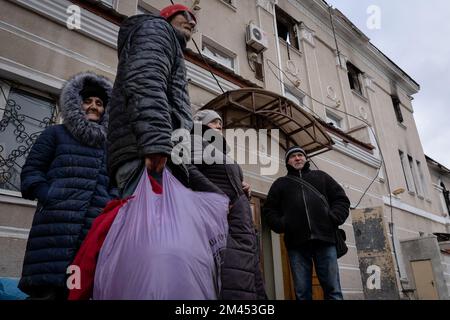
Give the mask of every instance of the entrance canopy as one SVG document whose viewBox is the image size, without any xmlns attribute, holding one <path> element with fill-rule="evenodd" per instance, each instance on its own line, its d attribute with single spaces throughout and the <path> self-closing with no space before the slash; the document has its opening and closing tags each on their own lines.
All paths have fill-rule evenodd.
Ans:
<svg viewBox="0 0 450 320">
<path fill-rule="evenodd" d="M 288 99 L 275 93 L 263 89 L 253 88 L 245 88 L 226 92 L 212 100 L 200 109 L 212 109 L 222 114 L 224 129 L 231 128 L 280 129 L 280 145 L 285 149 L 293 145 L 299 145 L 311 156 L 328 151 L 332 148 L 333 141 L 318 121 L 306 111 L 296 104 Z"/>
</svg>

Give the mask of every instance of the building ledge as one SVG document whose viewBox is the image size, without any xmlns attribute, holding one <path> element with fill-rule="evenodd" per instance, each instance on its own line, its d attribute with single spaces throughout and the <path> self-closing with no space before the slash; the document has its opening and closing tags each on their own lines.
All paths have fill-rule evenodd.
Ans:
<svg viewBox="0 0 450 320">
<path fill-rule="evenodd" d="M 120 25 L 128 16 L 121 14 L 114 9 L 104 4 L 100 1 L 96 0 L 68 0 L 78 6 L 85 9 L 115 24 Z"/>
<path fill-rule="evenodd" d="M 317 120 L 325 127 L 327 131 L 331 132 L 342 139 L 344 143 L 349 143 L 349 142 L 357 146 L 367 152 L 373 153 L 373 151 L 375 148 L 373 145 L 363 142 L 357 139 L 346 133 L 340 129 L 333 126 L 324 121 L 323 119 L 316 117 Z"/>
</svg>

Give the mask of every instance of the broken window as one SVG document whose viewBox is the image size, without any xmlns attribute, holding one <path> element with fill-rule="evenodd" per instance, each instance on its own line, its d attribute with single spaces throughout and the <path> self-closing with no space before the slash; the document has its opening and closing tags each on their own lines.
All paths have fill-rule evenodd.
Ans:
<svg viewBox="0 0 450 320">
<path fill-rule="evenodd" d="M 408 155 L 408 162 L 409 166 L 412 176 L 413 186 L 413 190 L 410 191 L 413 191 L 420 195 L 422 194 L 419 187 L 417 171 L 414 165 L 414 161 L 412 157 L 413 156 Z"/>
<path fill-rule="evenodd" d="M 358 68 L 351 63 L 347 61 L 347 67 L 348 75 L 350 86 L 350 88 L 356 92 L 361 95 L 363 95 L 362 91 L 362 87 L 361 83 L 360 76 L 362 73 Z"/>
<path fill-rule="evenodd" d="M 443 197 L 443 208 L 445 213 L 448 214 L 450 213 L 450 200 L 449 189 L 448 191 L 444 183 L 441 180 L 440 185 L 442 189 L 441 200 Z"/>
<path fill-rule="evenodd" d="M 410 166 L 408 162 L 408 159 L 410 156 L 407 157 L 404 152 L 403 152 L 399 150 L 399 154 L 401 162 L 402 168 L 408 191 L 412 192 L 416 192 L 415 191 L 414 183 Z"/>
<path fill-rule="evenodd" d="M 419 183 L 419 194 L 425 197 L 426 196 L 428 196 L 428 191 L 426 182 L 425 178 L 420 161 L 416 160 L 417 171 Z"/>
<path fill-rule="evenodd" d="M 297 21 L 277 6 L 276 7 L 276 17 L 278 36 L 280 38 L 288 44 L 299 50 L 299 44 L 297 30 Z"/>
<path fill-rule="evenodd" d="M 395 96 L 391 96 L 394 109 L 397 120 L 399 123 L 403 123 L 404 120 L 402 114 L 401 109 L 400 102 L 399 98 Z"/>
</svg>

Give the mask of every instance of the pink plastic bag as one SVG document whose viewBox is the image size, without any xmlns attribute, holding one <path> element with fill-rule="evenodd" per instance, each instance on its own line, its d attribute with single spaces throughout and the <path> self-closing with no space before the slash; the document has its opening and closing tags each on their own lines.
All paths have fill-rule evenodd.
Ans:
<svg viewBox="0 0 450 320">
<path fill-rule="evenodd" d="M 93 295 L 93 299 L 159 299 L 217 299 L 220 288 L 220 250 L 225 247 L 228 229 L 227 216 L 229 200 L 226 196 L 214 193 L 196 192 L 186 188 L 168 171 L 163 171 L 163 194 L 155 194 L 152 189 L 146 171 L 142 176 L 132 198 L 120 209 L 100 251 L 95 274 Z"/>
</svg>

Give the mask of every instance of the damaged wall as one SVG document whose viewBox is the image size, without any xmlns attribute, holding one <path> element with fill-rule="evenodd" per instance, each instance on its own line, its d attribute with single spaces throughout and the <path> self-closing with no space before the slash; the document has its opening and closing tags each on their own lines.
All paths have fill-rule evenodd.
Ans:
<svg viewBox="0 0 450 320">
<path fill-rule="evenodd" d="M 365 298 L 371 300 L 395 300 L 399 299 L 399 295 L 394 263 L 383 217 L 383 207 L 374 207 L 376 208 L 357 209 L 352 211 L 352 222 L 354 231 L 359 263 Z"/>
</svg>

